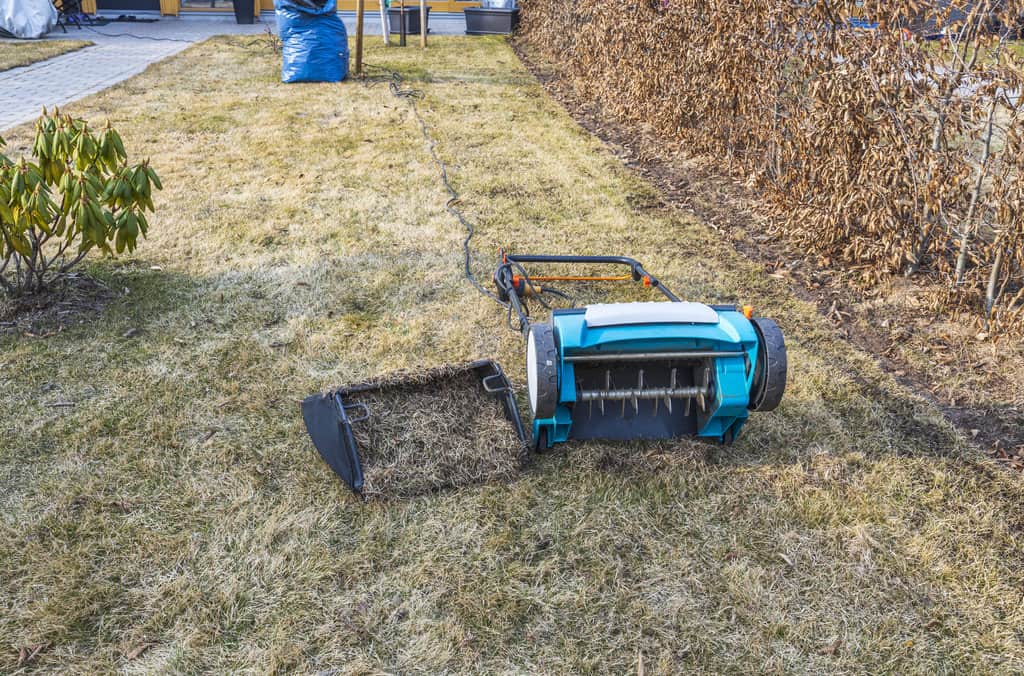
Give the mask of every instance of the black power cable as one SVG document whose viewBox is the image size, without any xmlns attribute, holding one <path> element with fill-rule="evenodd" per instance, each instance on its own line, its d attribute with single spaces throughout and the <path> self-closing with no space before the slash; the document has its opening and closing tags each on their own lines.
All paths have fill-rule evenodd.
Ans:
<svg viewBox="0 0 1024 676">
<path fill-rule="evenodd" d="M 138 35 L 130 33 L 109 33 L 97 30 L 91 26 L 83 25 L 79 25 L 79 29 L 84 29 L 105 37 L 116 38 L 124 37 L 141 40 L 146 40 L 160 42 L 170 42 L 192 44 L 195 40 Z"/>
<path fill-rule="evenodd" d="M 439 170 L 441 182 L 449 197 L 445 204 L 446 211 L 456 218 L 466 231 L 466 236 L 463 241 L 464 265 L 464 273 L 468 281 L 482 294 L 501 304 L 506 305 L 496 294 L 483 286 L 476 278 L 471 269 L 471 252 L 470 243 L 475 233 L 475 227 L 456 206 L 460 201 L 459 195 L 450 182 L 446 163 L 439 158 L 436 151 L 436 141 L 431 137 L 425 121 L 420 112 L 416 101 L 424 97 L 423 92 L 415 89 L 401 87 L 400 80 L 392 79 L 389 83 L 389 88 L 393 96 L 407 101 L 418 123 L 424 140 L 427 144 L 432 159 Z"/>
<path fill-rule="evenodd" d="M 367 78 L 366 83 L 371 85 L 386 81 L 393 96 L 407 101 L 419 126 L 424 140 L 433 161 L 438 168 L 442 184 L 449 197 L 445 204 L 445 208 L 465 229 L 466 235 L 462 243 L 464 276 L 480 293 L 507 309 L 507 322 L 510 328 L 523 333 L 529 326 L 529 309 L 513 290 L 508 301 L 503 301 L 499 296 L 482 285 L 473 274 L 471 267 L 472 252 L 471 241 L 475 234 L 475 227 L 456 206 L 460 201 L 459 193 L 454 189 L 449 179 L 447 164 L 439 157 L 436 150 L 437 142 L 431 135 L 417 104 L 418 100 L 424 98 L 424 93 L 420 90 L 401 86 L 403 81 L 399 72 L 387 71 L 387 75 L 379 78 Z M 554 288 L 537 286 L 530 280 L 529 275 L 522 265 L 513 261 L 502 264 L 515 268 L 534 297 L 543 307 L 550 310 L 552 306 L 542 298 L 543 294 L 549 294 L 562 299 L 574 305 L 573 298 Z M 512 318 L 513 313 L 517 314 L 518 325 L 514 324 Z"/>
<path fill-rule="evenodd" d="M 78 24 L 78 28 L 90 31 L 98 35 L 110 38 L 128 38 L 140 40 L 145 40 L 157 42 L 169 42 L 191 44 L 197 44 L 203 40 L 188 39 L 139 35 L 127 32 L 123 33 L 111 33 L 100 31 L 89 25 Z M 230 42 L 226 44 L 244 49 L 250 49 L 254 46 L 263 46 L 267 45 L 266 40 L 262 37 L 255 40 L 251 40 L 243 44 L 237 44 Z M 273 42 L 276 37 L 268 24 L 262 34 L 270 39 L 270 45 L 273 50 Z"/>
</svg>

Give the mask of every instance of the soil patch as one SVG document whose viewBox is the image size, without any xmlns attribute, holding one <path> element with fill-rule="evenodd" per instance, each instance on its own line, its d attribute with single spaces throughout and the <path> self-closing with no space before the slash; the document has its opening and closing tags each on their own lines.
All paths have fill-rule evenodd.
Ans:
<svg viewBox="0 0 1024 676">
<path fill-rule="evenodd" d="M 102 311 L 118 294 L 102 283 L 83 274 L 70 274 L 52 286 L 48 291 L 12 299 L 0 297 L 0 333 L 22 333 L 29 337 L 44 337 L 58 333 L 71 325 L 85 323 L 100 315 Z"/>
</svg>

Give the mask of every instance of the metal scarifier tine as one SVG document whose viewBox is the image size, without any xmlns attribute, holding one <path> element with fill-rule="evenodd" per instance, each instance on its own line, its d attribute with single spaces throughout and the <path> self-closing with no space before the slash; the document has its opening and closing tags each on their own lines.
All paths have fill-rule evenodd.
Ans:
<svg viewBox="0 0 1024 676">
<path fill-rule="evenodd" d="M 605 391 L 611 390 L 611 381 L 610 370 L 606 369 L 605 374 Z M 603 416 L 605 413 L 604 398 L 601 398 L 599 401 L 600 409 Z"/>
<path fill-rule="evenodd" d="M 637 393 L 643 393 L 644 389 L 644 381 L 643 379 L 644 373 L 643 369 L 639 369 L 638 376 L 638 382 Z M 634 410 L 634 415 L 639 415 L 639 408 L 638 397 L 634 396 L 632 399 Z"/>
<path fill-rule="evenodd" d="M 659 407 L 660 399 L 656 397 L 652 401 L 652 407 L 653 417 L 657 417 Z"/>
<path fill-rule="evenodd" d="M 676 389 L 677 373 L 677 369 L 672 367 L 670 375 L 670 389 Z M 666 396 L 665 400 L 667 409 L 670 414 L 672 413 L 672 402 L 670 396 Z M 684 412 L 684 416 L 688 416 L 689 407 L 687 398 L 686 410 Z"/>
<path fill-rule="evenodd" d="M 702 373 L 702 383 L 698 391 L 697 400 L 698 398 L 698 404 L 702 413 L 706 411 L 706 404 L 705 397 L 708 391 L 708 387 L 710 382 L 710 369 L 704 366 Z"/>
</svg>

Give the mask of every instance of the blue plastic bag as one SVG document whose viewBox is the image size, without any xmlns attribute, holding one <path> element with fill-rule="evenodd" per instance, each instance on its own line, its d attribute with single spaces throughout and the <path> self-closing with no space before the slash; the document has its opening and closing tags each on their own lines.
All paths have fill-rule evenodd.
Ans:
<svg viewBox="0 0 1024 676">
<path fill-rule="evenodd" d="M 337 82 L 346 78 L 348 73 L 348 45 L 346 28 L 336 12 L 336 0 L 276 0 L 276 11 L 279 33 L 282 43 L 282 81 L 286 83 L 301 82 Z"/>
</svg>

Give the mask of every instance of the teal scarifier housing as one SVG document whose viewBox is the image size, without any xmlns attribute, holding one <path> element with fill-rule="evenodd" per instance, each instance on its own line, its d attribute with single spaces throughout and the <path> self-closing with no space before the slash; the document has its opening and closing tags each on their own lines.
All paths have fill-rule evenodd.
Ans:
<svg viewBox="0 0 1024 676">
<path fill-rule="evenodd" d="M 782 333 L 773 320 L 761 318 L 750 319 L 734 306 L 711 306 L 692 302 L 670 301 L 608 304 L 553 311 L 549 322 L 530 324 L 527 337 L 527 377 L 535 445 L 539 450 L 569 439 L 654 439 L 694 436 L 730 443 L 737 437 L 752 410 L 772 410 L 781 401 L 786 379 L 786 355 Z"/>
</svg>

